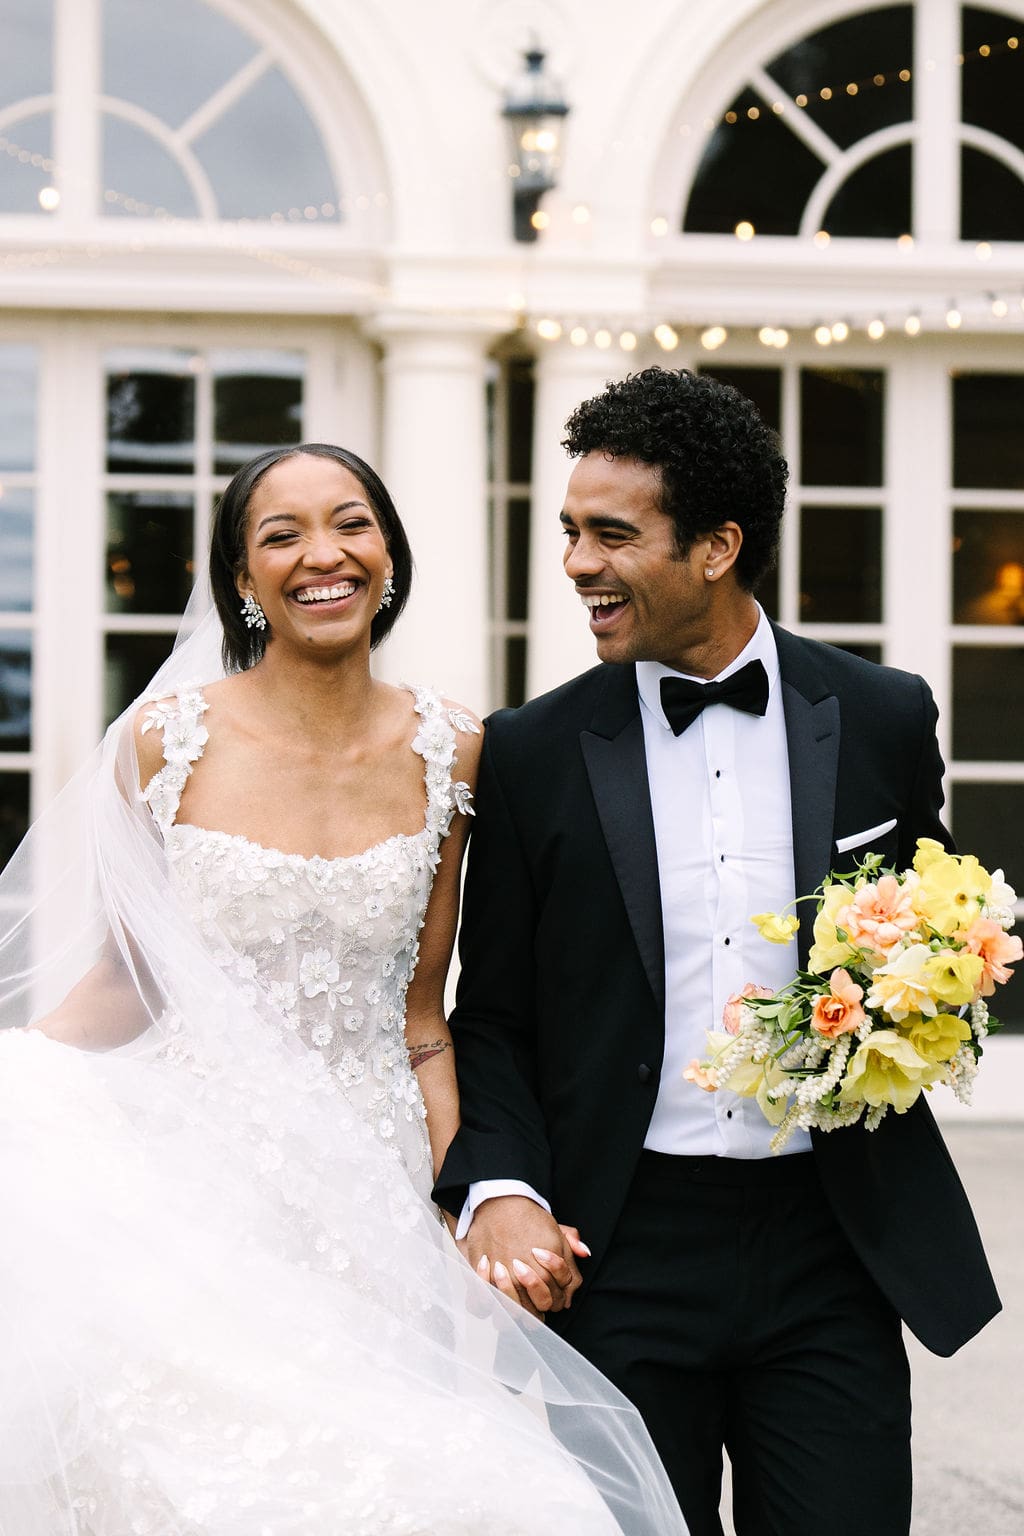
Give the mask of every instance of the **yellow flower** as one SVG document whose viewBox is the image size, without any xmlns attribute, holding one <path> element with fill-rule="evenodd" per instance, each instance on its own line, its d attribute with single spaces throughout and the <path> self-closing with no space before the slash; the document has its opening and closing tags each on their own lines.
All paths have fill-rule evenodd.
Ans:
<svg viewBox="0 0 1024 1536">
<path fill-rule="evenodd" d="M 916 1100 L 923 1086 L 941 1074 L 942 1067 L 925 1059 L 909 1040 L 894 1030 L 877 1030 L 868 1036 L 850 1060 L 839 1094 L 840 1102 L 846 1104 L 865 1102 L 870 1106 L 890 1105 L 899 1113 L 905 1113 Z"/>
<path fill-rule="evenodd" d="M 972 854 L 961 858 L 945 855 L 928 862 L 914 896 L 914 908 L 937 933 L 950 937 L 960 928 L 969 926 L 988 897 L 992 883 L 990 875 Z"/>
<path fill-rule="evenodd" d="M 733 1069 L 724 1085 L 740 1097 L 755 1097 L 764 1116 L 773 1127 L 779 1125 L 785 1117 L 788 1106 L 785 1097 L 775 1101 L 768 1099 L 768 1090 L 776 1087 L 787 1075 L 772 1058 L 758 1062 L 748 1059 L 741 1062 Z"/>
<path fill-rule="evenodd" d="M 917 850 L 913 862 L 913 868 L 920 876 L 932 864 L 949 856 L 941 843 L 934 839 L 928 838 L 919 838 L 916 843 Z"/>
<path fill-rule="evenodd" d="M 826 889 L 822 903 L 813 925 L 814 943 L 811 948 L 808 962 L 810 971 L 827 976 L 835 967 L 844 965 L 854 957 L 855 951 L 850 945 L 839 939 L 835 920 L 839 911 L 849 904 L 854 893 L 847 885 L 835 884 Z"/>
<path fill-rule="evenodd" d="M 931 994 L 936 1000 L 957 1008 L 973 1000 L 986 967 L 982 957 L 966 951 L 943 950 L 933 956 L 925 967 Z"/>
<path fill-rule="evenodd" d="M 779 944 L 788 944 L 799 927 L 799 919 L 793 915 L 784 917 L 774 913 L 767 912 L 753 915 L 751 920 L 757 927 L 761 937 L 772 943 Z"/>
<path fill-rule="evenodd" d="M 889 962 L 874 971 L 870 990 L 864 1004 L 869 1009 L 880 1009 L 891 1019 L 897 1023 L 916 1013 L 932 1016 L 937 1011 L 927 967 L 933 954 L 927 945 L 918 943 L 910 945 Z"/>
<path fill-rule="evenodd" d="M 932 1063 L 945 1063 L 951 1059 L 961 1044 L 971 1039 L 970 1025 L 956 1013 L 941 1012 L 931 1018 L 913 1017 L 905 1023 L 904 1028 L 912 1045 L 921 1057 Z"/>
</svg>

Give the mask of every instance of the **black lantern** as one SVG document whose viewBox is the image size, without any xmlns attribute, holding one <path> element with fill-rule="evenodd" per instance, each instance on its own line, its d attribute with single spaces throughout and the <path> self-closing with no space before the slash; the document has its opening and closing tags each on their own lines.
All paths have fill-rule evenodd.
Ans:
<svg viewBox="0 0 1024 1536">
<path fill-rule="evenodd" d="M 544 69 L 545 54 L 532 46 L 524 55 L 524 67 L 507 91 L 502 113 L 509 126 L 512 150 L 509 171 L 513 184 L 514 232 L 516 241 L 535 241 L 539 232 L 535 218 L 542 195 L 557 184 L 564 122 L 569 110 L 558 85 Z"/>
</svg>

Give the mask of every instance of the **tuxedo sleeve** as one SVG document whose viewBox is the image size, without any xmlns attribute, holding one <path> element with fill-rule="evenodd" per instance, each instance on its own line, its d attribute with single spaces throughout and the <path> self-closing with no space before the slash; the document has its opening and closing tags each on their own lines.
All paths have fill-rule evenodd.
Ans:
<svg viewBox="0 0 1024 1536">
<path fill-rule="evenodd" d="M 476 795 L 476 811 L 470 843 L 459 944 L 460 968 L 456 1007 L 451 1019 L 460 1097 L 461 1124 L 437 1180 L 433 1197 L 456 1216 L 462 1209 L 470 1183 L 493 1179 L 516 1179 L 549 1197 L 551 1157 L 539 1095 L 534 951 L 538 904 L 531 872 L 499 773 L 490 728 L 485 738 Z"/>
</svg>

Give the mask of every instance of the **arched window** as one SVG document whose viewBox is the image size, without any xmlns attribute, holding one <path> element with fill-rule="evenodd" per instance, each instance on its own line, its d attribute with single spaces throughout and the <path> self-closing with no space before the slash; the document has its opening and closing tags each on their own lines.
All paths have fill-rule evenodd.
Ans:
<svg viewBox="0 0 1024 1536">
<path fill-rule="evenodd" d="M 280 32 L 263 23 L 264 7 L 239 5 L 235 0 L 151 0 L 0 0 L 0 26 L 5 46 L 0 52 L 0 214 L 57 214 L 212 221 L 246 219 L 302 223 L 344 220 L 351 188 L 343 186 L 330 141 L 302 88 Z"/>
<path fill-rule="evenodd" d="M 711 124 L 680 218 L 685 233 L 724 234 L 748 223 L 758 234 L 810 238 L 823 231 L 832 237 L 1024 241 L 1024 124 L 1019 105 L 1024 90 L 1024 22 L 1011 11 L 957 5 L 950 0 L 924 0 L 918 4 L 889 5 L 841 17 L 793 41 L 752 70 Z M 960 153 L 944 153 L 949 143 Z"/>
</svg>

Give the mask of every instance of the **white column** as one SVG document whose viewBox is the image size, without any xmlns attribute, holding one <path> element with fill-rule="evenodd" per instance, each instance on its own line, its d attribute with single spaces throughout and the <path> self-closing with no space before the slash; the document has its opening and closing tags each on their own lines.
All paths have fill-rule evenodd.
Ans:
<svg viewBox="0 0 1024 1536">
<path fill-rule="evenodd" d="M 602 392 L 608 380 L 624 375 L 629 361 L 619 354 L 589 346 L 575 347 L 565 341 L 541 343 L 536 362 L 529 605 L 528 694 L 533 698 L 596 664 L 597 655 L 584 610 L 562 568 L 564 538 L 559 520 L 572 463 L 561 446 L 568 416 L 579 402 Z"/>
<path fill-rule="evenodd" d="M 374 328 L 384 348 L 384 387 L 381 473 L 407 530 L 415 564 L 414 590 L 404 615 L 377 655 L 374 671 L 389 681 L 426 682 L 482 714 L 489 708 L 488 553 L 485 388 L 485 354 L 494 332 L 460 323 L 384 318 Z"/>
</svg>

